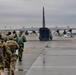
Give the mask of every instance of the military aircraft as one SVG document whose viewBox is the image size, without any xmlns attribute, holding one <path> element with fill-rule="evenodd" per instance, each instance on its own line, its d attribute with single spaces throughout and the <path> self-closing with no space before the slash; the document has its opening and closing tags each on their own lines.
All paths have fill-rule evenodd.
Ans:
<svg viewBox="0 0 76 75">
<path fill-rule="evenodd" d="M 65 27 L 56 27 L 58 26 L 54 27 L 46 27 L 45 24 L 45 17 L 44 6 L 43 8 L 43 22 L 41 23 L 43 23 L 41 28 L 33 28 L 35 27 L 29 28 L 21 28 L 20 30 L 26 31 L 25 34 L 28 35 L 29 34 L 28 31 L 33 31 L 31 32 L 36 33 L 36 31 L 39 32 L 39 39 L 42 40 L 52 40 L 53 36 L 52 38 L 52 31 L 53 31 L 57 32 L 60 37 L 60 31 L 64 31 L 63 32 L 64 35 L 68 33 L 66 32 L 70 32 L 72 35 L 72 30 L 76 30 L 76 28 L 70 28 L 69 26 Z"/>
<path fill-rule="evenodd" d="M 72 35 L 72 30 L 76 30 L 76 28 L 70 28 L 69 26 L 67 27 L 56 27 L 58 26 L 54 27 L 46 27 L 45 24 L 45 17 L 44 6 L 43 8 L 43 22 L 41 23 L 43 23 L 41 28 L 33 28 L 35 27 L 29 28 L 25 28 L 25 27 L 18 29 L 7 29 L 5 30 L 4 28 L 5 31 L 15 31 L 13 30 L 17 31 L 21 31 L 20 30 L 25 32 L 26 35 L 30 34 L 28 32 L 28 31 L 32 31 L 34 33 L 39 32 L 39 40 L 52 40 L 53 39 L 52 35 L 52 31 L 53 31 L 57 32 L 60 37 L 60 31 L 63 31 L 63 34 L 66 34 L 68 30 Z M 3 30 L 3 29 L 2 29 L 2 30 Z"/>
</svg>

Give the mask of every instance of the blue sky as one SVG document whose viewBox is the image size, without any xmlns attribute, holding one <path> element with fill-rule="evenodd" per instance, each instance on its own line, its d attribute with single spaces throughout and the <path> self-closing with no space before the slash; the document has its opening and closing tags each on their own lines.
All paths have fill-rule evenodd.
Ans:
<svg viewBox="0 0 76 75">
<path fill-rule="evenodd" d="M 19 28 L 25 26 L 26 28 L 29 27 L 38 27 L 42 26 L 42 8 L 44 5 L 45 9 L 46 25 L 51 27 L 58 26 L 74 26 L 75 28 L 76 24 L 76 0 L 0 0 L 0 29 L 2 26 L 2 28 L 6 26 L 8 28 L 10 27 L 15 28 Z"/>
</svg>

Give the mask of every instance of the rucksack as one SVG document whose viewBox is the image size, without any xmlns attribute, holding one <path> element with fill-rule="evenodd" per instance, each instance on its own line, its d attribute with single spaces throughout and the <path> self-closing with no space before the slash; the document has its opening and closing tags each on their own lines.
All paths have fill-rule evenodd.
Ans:
<svg viewBox="0 0 76 75">
<path fill-rule="evenodd" d="M 19 44 L 23 43 L 23 36 L 18 36 L 18 43 L 21 43 Z"/>
<path fill-rule="evenodd" d="M 8 45 L 12 46 L 16 46 L 16 44 L 11 40 L 9 40 L 8 43 Z"/>
<path fill-rule="evenodd" d="M 7 43 L 8 47 L 9 46 L 12 53 L 16 51 L 16 45 L 13 41 L 9 40 Z"/>
</svg>

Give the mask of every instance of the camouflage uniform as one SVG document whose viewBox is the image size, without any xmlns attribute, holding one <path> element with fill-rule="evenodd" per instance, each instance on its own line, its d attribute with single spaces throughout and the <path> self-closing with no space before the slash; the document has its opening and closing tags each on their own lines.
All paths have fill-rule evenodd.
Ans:
<svg viewBox="0 0 76 75">
<path fill-rule="evenodd" d="M 19 39 L 19 37 L 23 37 L 22 41 L 23 40 L 22 44 L 21 42 L 20 44 L 18 41 L 19 48 L 18 53 L 19 57 L 19 61 L 22 61 L 23 52 L 24 46 L 24 42 L 26 42 L 26 37 L 21 33 L 24 33 L 20 31 L 19 35 L 17 39 L 17 42 Z"/>
<path fill-rule="evenodd" d="M 16 53 L 16 49 L 20 48 L 19 47 L 19 46 L 16 41 L 14 41 L 12 36 L 9 36 L 9 40 L 6 42 L 7 46 L 11 49 L 10 50 L 12 53 L 11 65 L 12 66 L 11 69 L 14 73 L 16 63 L 17 57 L 18 57 Z"/>
<path fill-rule="evenodd" d="M 8 62 L 11 62 L 12 54 L 8 47 L 5 43 L 4 41 L 3 38 L 0 38 L 0 68 L 2 68 L 3 72 L 6 65 L 5 65 L 5 60 L 6 60 L 5 58 L 8 58 Z M 10 65 L 7 64 L 8 71 L 10 67 Z M 4 52 L 5 52 L 5 56 L 4 56 Z M 1 51 L 2 50 L 2 52 Z M 3 53 L 1 54 L 1 53 Z"/>
</svg>

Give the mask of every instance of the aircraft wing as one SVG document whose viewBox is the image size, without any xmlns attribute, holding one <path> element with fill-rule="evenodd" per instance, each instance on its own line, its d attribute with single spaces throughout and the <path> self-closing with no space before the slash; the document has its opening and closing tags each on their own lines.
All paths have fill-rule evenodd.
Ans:
<svg viewBox="0 0 76 75">
<path fill-rule="evenodd" d="M 33 28 L 21 28 L 17 30 L 28 31 L 39 31 L 39 28 L 35 28 L 31 27 Z"/>
<path fill-rule="evenodd" d="M 26 28 L 14 29 L 0 29 L 0 31 L 15 31 L 13 30 L 17 31 L 21 31 L 19 30 L 24 31 L 39 31 L 40 28 L 35 28 L 31 27 L 33 28 Z M 63 30 L 76 30 L 76 28 L 72 28 L 62 27 L 46 27 L 51 31 L 53 31 L 60 30 L 58 31 Z"/>
<path fill-rule="evenodd" d="M 72 28 L 62 27 L 46 27 L 51 31 L 55 31 L 60 30 L 58 31 L 65 30 L 76 30 L 76 28 Z M 21 29 L 16 29 L 16 30 L 29 31 L 39 31 L 40 28 L 19 28 Z"/>
<path fill-rule="evenodd" d="M 0 33 L 2 31 L 12 31 L 16 30 L 16 31 L 20 29 L 0 29 Z"/>
<path fill-rule="evenodd" d="M 76 28 L 72 28 L 64 27 L 48 27 L 49 30 L 53 31 L 60 30 L 58 31 L 63 30 L 76 30 Z"/>
</svg>

